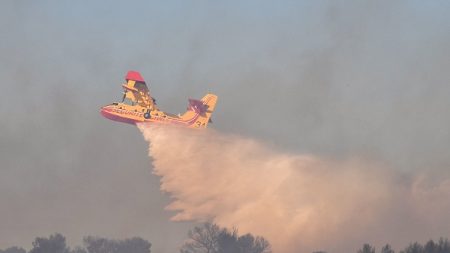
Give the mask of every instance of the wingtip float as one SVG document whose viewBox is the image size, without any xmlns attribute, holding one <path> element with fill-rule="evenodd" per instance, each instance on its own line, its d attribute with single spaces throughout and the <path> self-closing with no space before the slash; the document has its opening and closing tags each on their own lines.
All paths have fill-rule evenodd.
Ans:
<svg viewBox="0 0 450 253">
<path fill-rule="evenodd" d="M 122 85 L 124 90 L 122 102 L 116 102 L 101 108 L 101 114 L 106 118 L 112 120 L 131 124 L 142 123 L 149 123 L 164 124 L 179 125 L 194 128 L 206 128 L 211 121 L 211 115 L 214 110 L 218 97 L 213 94 L 206 94 L 201 100 L 189 99 L 187 111 L 181 115 L 175 115 L 162 111 L 156 106 L 155 99 L 151 96 L 148 88 L 140 73 L 135 71 L 129 71 L 125 77 L 126 83 Z"/>
</svg>

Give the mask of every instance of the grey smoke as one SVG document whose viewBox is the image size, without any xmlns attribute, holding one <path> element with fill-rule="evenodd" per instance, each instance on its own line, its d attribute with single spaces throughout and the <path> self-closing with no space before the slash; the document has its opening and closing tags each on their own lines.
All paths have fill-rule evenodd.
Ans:
<svg viewBox="0 0 450 253">
<path fill-rule="evenodd" d="M 118 238 L 136 235 L 152 241 L 154 251 L 174 252 L 192 223 L 174 223 L 169 221 L 171 214 L 162 209 L 170 202 L 167 196 L 159 192 L 159 179 L 150 173 L 145 141 L 134 127 L 116 124 L 100 117 L 97 108 L 120 98 L 120 84 L 127 69 L 141 70 L 161 108 L 177 113 L 185 109 L 188 97 L 200 97 L 207 92 L 216 92 L 221 100 L 213 117 L 214 127 L 224 133 L 234 133 L 264 141 L 286 151 L 312 154 L 339 160 L 352 156 L 370 158 L 394 170 L 427 175 L 431 187 L 448 178 L 450 141 L 449 122 L 450 41 L 449 3 L 445 1 L 392 2 L 330 1 L 275 4 L 269 2 L 171 3 L 141 2 L 104 4 L 85 1 L 34 2 L 2 1 L 0 5 L 0 76 L 2 83 L 0 106 L 0 248 L 16 245 L 28 245 L 35 237 L 61 231 L 75 245 L 87 234 Z M 428 228 L 437 234 L 449 224 L 436 222 Z M 427 239 L 412 234 L 408 241 Z M 403 216 L 398 214 L 398 221 L 401 225 Z"/>
</svg>

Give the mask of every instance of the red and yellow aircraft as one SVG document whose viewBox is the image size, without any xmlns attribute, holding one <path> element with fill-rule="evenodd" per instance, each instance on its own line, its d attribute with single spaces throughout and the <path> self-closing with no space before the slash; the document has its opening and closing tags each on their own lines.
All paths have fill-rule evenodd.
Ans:
<svg viewBox="0 0 450 253">
<path fill-rule="evenodd" d="M 189 99 L 189 104 L 186 112 L 182 115 L 174 115 L 162 111 L 156 106 L 155 99 L 150 95 L 148 87 L 139 72 L 133 71 L 129 71 L 126 76 L 126 83 L 122 85 L 124 89 L 124 93 L 122 102 L 108 105 L 101 108 L 101 114 L 105 117 L 112 120 L 131 124 L 142 123 L 158 123 L 180 125 L 196 128 L 206 128 L 209 122 L 217 101 L 217 96 L 213 94 L 206 94 L 201 100 Z"/>
</svg>

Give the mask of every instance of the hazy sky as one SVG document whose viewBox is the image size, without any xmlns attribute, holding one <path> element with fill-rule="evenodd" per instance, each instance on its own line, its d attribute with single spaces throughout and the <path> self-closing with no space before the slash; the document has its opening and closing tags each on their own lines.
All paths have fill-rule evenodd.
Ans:
<svg viewBox="0 0 450 253">
<path fill-rule="evenodd" d="M 154 252 L 174 252 L 193 224 L 168 222 L 171 214 L 163 210 L 170 199 L 159 191 L 159 179 L 151 173 L 146 141 L 135 127 L 108 121 L 100 116 L 99 107 L 120 99 L 122 78 L 130 68 L 141 72 L 161 108 L 175 113 L 184 111 L 188 97 L 200 98 L 207 92 L 217 93 L 219 100 L 213 119 L 216 130 L 252 137 L 273 144 L 281 149 L 342 159 L 362 156 L 384 163 L 394 170 L 434 173 L 437 177 L 448 178 L 450 155 L 450 1 L 271 1 L 94 1 L 0 1 L 0 72 L 2 97 L 0 104 L 0 248 L 16 245 L 30 247 L 34 237 L 61 231 L 72 244 L 78 244 L 85 234 L 120 238 L 138 235 L 152 241 Z"/>
</svg>

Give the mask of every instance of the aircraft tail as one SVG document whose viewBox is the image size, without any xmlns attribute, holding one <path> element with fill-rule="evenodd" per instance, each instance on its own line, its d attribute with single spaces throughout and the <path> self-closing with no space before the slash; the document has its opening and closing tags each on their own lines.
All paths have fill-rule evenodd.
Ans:
<svg viewBox="0 0 450 253">
<path fill-rule="evenodd" d="M 211 121 L 211 116 L 215 108 L 216 103 L 218 98 L 215 94 L 207 94 L 200 100 L 189 99 L 189 104 L 187 112 L 182 115 L 181 117 L 186 120 L 194 118 L 199 113 L 199 117 L 192 124 L 192 126 L 198 128 L 206 128 Z"/>
</svg>

